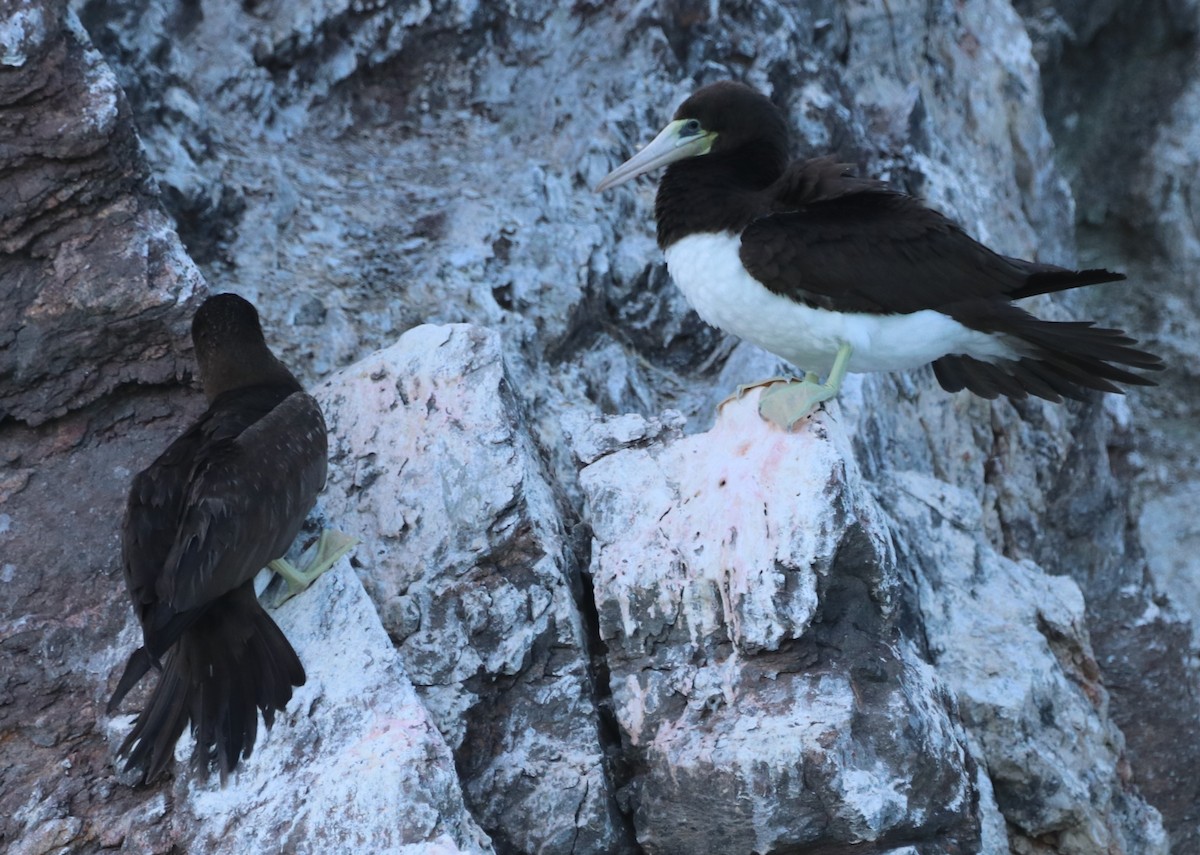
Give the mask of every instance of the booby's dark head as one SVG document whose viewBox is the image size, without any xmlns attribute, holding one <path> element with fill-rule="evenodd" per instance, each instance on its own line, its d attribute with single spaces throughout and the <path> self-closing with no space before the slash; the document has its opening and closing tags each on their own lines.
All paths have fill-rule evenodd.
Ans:
<svg viewBox="0 0 1200 855">
<path fill-rule="evenodd" d="M 604 178 L 594 189 L 599 192 L 618 185 L 653 169 L 690 158 L 708 155 L 740 160 L 748 172 L 756 173 L 769 182 L 783 172 L 788 162 L 788 130 L 780 110 L 766 97 L 749 86 L 731 81 L 723 81 L 703 87 L 690 96 L 676 111 L 674 119 L 643 149 Z"/>
<path fill-rule="evenodd" d="M 267 346 L 257 312 L 252 304 L 236 294 L 227 293 L 209 297 L 197 311 L 192 324 L 192 338 L 205 395 L 210 402 L 224 392 L 233 389 L 265 384 L 283 383 L 299 387 L 298 382 L 282 363 L 278 361 Z"/>
</svg>

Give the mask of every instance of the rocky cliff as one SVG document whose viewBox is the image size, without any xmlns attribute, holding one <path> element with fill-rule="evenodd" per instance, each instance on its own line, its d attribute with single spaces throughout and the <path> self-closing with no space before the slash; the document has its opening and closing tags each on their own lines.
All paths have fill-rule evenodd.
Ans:
<svg viewBox="0 0 1200 855">
<path fill-rule="evenodd" d="M 751 2 L 401 3 L 139 0 L 32 0 L 0 13 L 0 585 L 0 839 L 11 852 L 326 851 L 617 853 L 1186 853 L 1200 849 L 1200 681 L 1193 656 L 1200 482 L 1196 283 L 1196 4 L 1188 2 Z M 777 361 L 702 324 L 668 280 L 653 240 L 651 182 L 595 197 L 590 186 L 653 134 L 693 87 L 730 76 L 758 85 L 788 111 L 797 155 L 833 153 L 926 198 L 1006 254 L 1126 269 L 1128 282 L 1036 301 L 1047 317 L 1087 316 L 1130 329 L 1170 361 L 1161 387 L 1065 405 L 995 402 L 941 392 L 928 371 L 852 377 L 837 402 L 789 435 L 756 418 L 753 395 L 716 410 L 736 384 L 780 372 Z M 185 772 L 144 791 L 126 786 L 111 761 L 130 720 L 103 709 L 136 633 L 120 581 L 118 530 L 127 483 L 199 411 L 185 332 L 200 295 L 226 289 L 255 301 L 274 349 L 312 385 L 331 429 L 331 478 L 314 518 L 358 537 L 354 555 L 275 614 L 310 675 L 266 740 L 224 790 Z"/>
</svg>

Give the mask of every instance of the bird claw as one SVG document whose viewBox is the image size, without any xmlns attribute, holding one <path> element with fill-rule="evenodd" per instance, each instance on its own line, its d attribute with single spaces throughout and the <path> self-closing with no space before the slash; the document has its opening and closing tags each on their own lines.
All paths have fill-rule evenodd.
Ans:
<svg viewBox="0 0 1200 855">
<path fill-rule="evenodd" d="M 722 411 L 725 406 L 732 402 L 740 400 L 750 391 L 756 388 L 765 387 L 770 387 L 776 384 L 798 382 L 795 377 L 775 376 L 769 378 L 744 384 L 739 384 L 734 393 L 728 396 L 718 403 L 716 408 L 718 413 Z"/>
<path fill-rule="evenodd" d="M 809 372 L 804 379 L 778 385 L 764 392 L 760 399 L 758 409 L 761 417 L 788 432 L 798 423 L 836 395 L 837 390 L 826 384 L 821 384 L 814 373 Z"/>
<path fill-rule="evenodd" d="M 290 599 L 308 588 L 318 577 L 331 568 L 358 543 L 357 539 L 332 529 L 326 529 L 321 532 L 314 550 L 313 558 L 300 570 L 284 559 L 273 561 L 267 566 L 273 571 L 286 583 L 286 590 L 279 588 L 271 599 L 271 608 L 277 608 Z"/>
</svg>

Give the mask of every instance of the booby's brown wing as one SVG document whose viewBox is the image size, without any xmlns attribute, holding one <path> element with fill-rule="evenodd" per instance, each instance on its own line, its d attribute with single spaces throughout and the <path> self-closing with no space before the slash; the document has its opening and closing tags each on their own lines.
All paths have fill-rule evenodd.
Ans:
<svg viewBox="0 0 1200 855">
<path fill-rule="evenodd" d="M 294 540 L 326 479 L 327 437 L 319 406 L 311 396 L 297 391 L 235 437 L 212 442 L 197 463 L 184 495 L 176 536 L 155 584 L 157 596 L 177 613 L 196 608 L 252 579 L 268 562 L 283 555 Z"/>
<path fill-rule="evenodd" d="M 149 466 L 135 476 L 130 489 L 123 526 L 122 549 L 126 584 L 138 618 L 147 631 L 158 622 L 150 616 L 159 604 L 157 581 L 177 538 L 183 505 L 197 464 L 204 460 L 207 449 L 232 440 L 263 413 L 240 408 L 236 410 L 209 409 L 191 428 L 178 438 Z"/>
<path fill-rule="evenodd" d="M 837 199 L 865 192 L 894 193 L 883 180 L 857 177 L 853 174 L 854 164 L 841 162 L 831 156 L 815 158 L 791 162 L 780 177 L 765 191 L 768 207 L 777 212 L 795 211 L 811 204 Z"/>
<path fill-rule="evenodd" d="M 741 234 L 740 258 L 750 274 L 772 292 L 815 307 L 843 312 L 908 313 L 924 309 L 936 309 L 965 301 L 1015 299 L 1039 293 L 1124 278 L 1105 270 L 1075 271 L 1001 256 L 974 240 L 949 219 L 907 195 L 889 189 L 884 183 L 845 175 L 847 167 L 828 158 L 794 163 L 767 192 L 766 206 L 773 212 L 755 219 Z"/>
</svg>

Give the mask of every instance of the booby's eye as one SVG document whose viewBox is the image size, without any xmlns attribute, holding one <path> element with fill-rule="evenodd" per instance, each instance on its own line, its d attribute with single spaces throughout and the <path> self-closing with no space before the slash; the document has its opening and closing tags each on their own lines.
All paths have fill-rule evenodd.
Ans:
<svg viewBox="0 0 1200 855">
<path fill-rule="evenodd" d="M 700 134 L 702 130 L 700 122 L 694 118 L 687 120 L 682 129 L 683 134 L 689 135 L 696 135 Z"/>
</svg>

